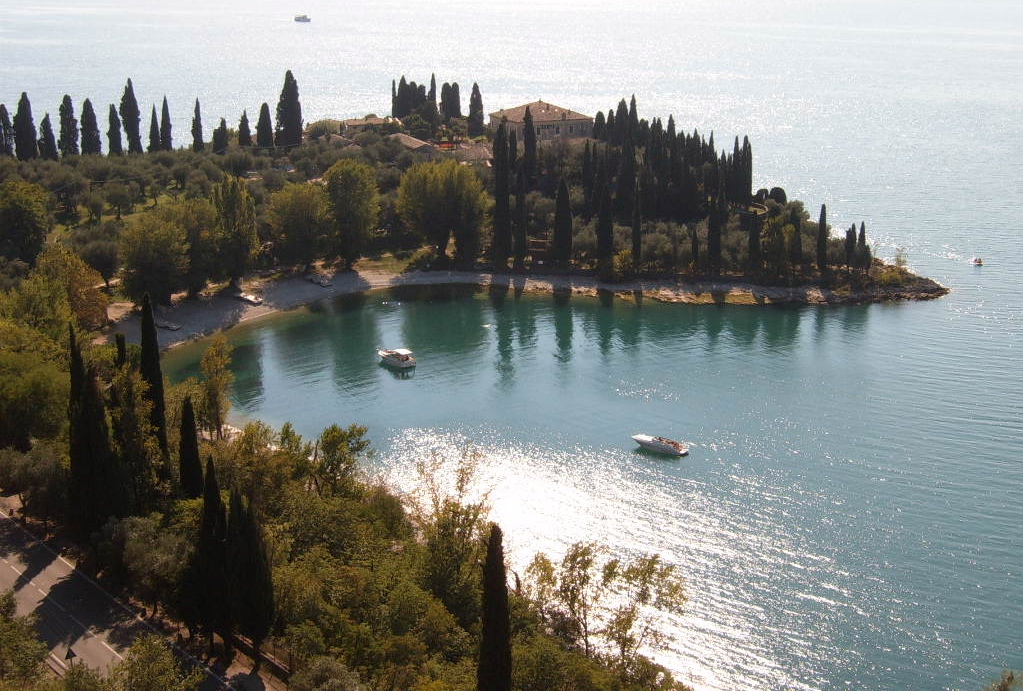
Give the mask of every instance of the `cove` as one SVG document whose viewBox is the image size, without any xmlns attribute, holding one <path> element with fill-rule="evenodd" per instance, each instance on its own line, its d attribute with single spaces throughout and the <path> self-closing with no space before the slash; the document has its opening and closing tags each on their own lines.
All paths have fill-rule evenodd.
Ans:
<svg viewBox="0 0 1023 691">
<path fill-rule="evenodd" d="M 481 451 L 495 519 L 501 523 L 517 572 L 538 548 L 557 554 L 572 541 L 595 538 L 617 553 L 655 552 L 680 565 L 690 584 L 688 614 L 666 623 L 678 640 L 659 660 L 687 679 L 710 687 L 829 688 L 854 678 L 859 689 L 937 687 L 1008 658 L 1015 635 L 1002 609 L 1012 595 L 1013 554 L 1021 547 L 1012 494 L 1023 488 L 1023 474 L 1008 462 L 1014 418 L 1010 378 L 988 377 L 980 391 L 975 374 L 962 368 L 957 342 L 969 342 L 974 356 L 996 362 L 997 343 L 984 344 L 948 325 L 937 328 L 945 309 L 940 302 L 841 307 L 668 305 L 642 300 L 528 294 L 505 288 L 437 286 L 370 291 L 247 322 L 226 333 L 234 345 L 235 415 L 279 426 L 289 420 L 307 437 L 332 423 L 366 425 L 377 452 L 369 467 L 402 488 L 414 481 L 413 461 L 427 454 L 455 457 L 468 445 Z M 693 447 L 687 460 L 664 460 L 638 452 L 628 435 L 642 431 L 683 439 Z M 197 374 L 202 341 L 166 352 L 164 369 L 174 381 Z M 420 364 L 408 379 L 378 365 L 376 347 L 411 347 Z"/>
</svg>

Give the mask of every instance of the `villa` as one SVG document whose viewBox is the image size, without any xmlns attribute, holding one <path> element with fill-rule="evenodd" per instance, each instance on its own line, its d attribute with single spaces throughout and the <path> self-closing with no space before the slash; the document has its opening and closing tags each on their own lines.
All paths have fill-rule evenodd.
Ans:
<svg viewBox="0 0 1023 691">
<path fill-rule="evenodd" d="M 535 102 L 508 109 L 501 110 L 490 114 L 490 128 L 495 129 L 506 119 L 509 132 L 514 130 L 520 142 L 523 136 L 524 120 L 526 108 L 530 110 L 538 141 L 592 137 L 593 117 L 539 100 Z"/>
</svg>

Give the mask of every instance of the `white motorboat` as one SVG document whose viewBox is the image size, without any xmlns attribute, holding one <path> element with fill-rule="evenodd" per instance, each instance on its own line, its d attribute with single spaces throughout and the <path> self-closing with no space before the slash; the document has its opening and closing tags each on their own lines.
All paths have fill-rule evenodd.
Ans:
<svg viewBox="0 0 1023 691">
<path fill-rule="evenodd" d="M 680 456 L 686 455 L 689 451 L 688 447 L 680 442 L 670 439 L 662 437 L 643 434 L 632 435 L 632 439 L 645 449 L 658 453 Z"/>
<path fill-rule="evenodd" d="M 396 349 L 380 349 L 377 351 L 382 363 L 392 367 L 402 369 L 411 368 L 416 366 L 416 360 L 411 350 L 402 348 Z"/>
<path fill-rule="evenodd" d="M 303 15 L 297 15 L 293 18 L 295 22 L 303 23 L 307 23 L 312 20 L 306 15 L 302 14 Z"/>
</svg>

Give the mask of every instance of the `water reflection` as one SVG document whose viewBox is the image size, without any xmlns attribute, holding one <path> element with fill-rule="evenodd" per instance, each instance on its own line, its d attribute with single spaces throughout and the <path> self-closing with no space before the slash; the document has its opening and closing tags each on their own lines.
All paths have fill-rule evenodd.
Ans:
<svg viewBox="0 0 1023 691">
<path fill-rule="evenodd" d="M 553 306 L 553 322 L 555 333 L 555 341 L 557 348 L 556 358 L 564 363 L 569 363 L 572 357 L 573 313 L 570 305 L 571 299 L 571 292 L 565 291 L 555 293 L 552 298 Z"/>
<path fill-rule="evenodd" d="M 262 342 L 259 338 L 249 341 L 235 344 L 232 356 L 232 370 L 234 377 L 233 393 L 241 407 L 257 406 L 262 403 L 264 394 Z"/>
</svg>

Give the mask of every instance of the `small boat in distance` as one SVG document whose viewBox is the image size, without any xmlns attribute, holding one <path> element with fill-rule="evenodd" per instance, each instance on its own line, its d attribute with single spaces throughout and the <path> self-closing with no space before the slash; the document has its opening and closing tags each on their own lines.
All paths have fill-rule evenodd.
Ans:
<svg viewBox="0 0 1023 691">
<path fill-rule="evenodd" d="M 689 450 L 687 446 L 677 441 L 662 437 L 643 434 L 632 435 L 632 439 L 644 448 L 653 452 L 677 456 L 684 456 L 688 454 Z"/>
<path fill-rule="evenodd" d="M 394 367 L 401 369 L 416 367 L 416 360 L 411 350 L 400 348 L 398 349 L 380 349 L 377 351 L 382 363 Z"/>
<path fill-rule="evenodd" d="M 297 15 L 293 18 L 295 22 L 306 23 L 310 22 L 311 20 L 308 15 L 303 14 L 301 15 Z"/>
<path fill-rule="evenodd" d="M 983 262 L 982 258 L 978 257 L 975 257 L 971 259 L 971 263 L 976 266 L 982 266 Z"/>
</svg>

